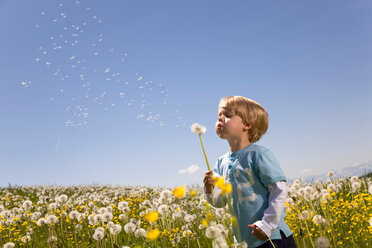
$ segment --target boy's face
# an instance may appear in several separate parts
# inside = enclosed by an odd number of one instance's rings
[[[218,119],[215,126],[216,132],[217,134],[220,138],[229,140],[232,139],[241,139],[244,137],[248,137],[247,132],[250,127],[250,126],[245,125],[242,120],[238,115],[235,115],[233,111],[223,106],[220,106],[218,112]]]

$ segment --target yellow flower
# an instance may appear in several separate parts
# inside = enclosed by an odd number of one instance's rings
[[[205,219],[202,220],[202,225],[205,227],[207,227],[208,223],[209,222]]]
[[[173,193],[176,198],[181,198],[185,195],[186,191],[186,187],[182,185],[182,186],[177,187],[173,189]]]
[[[152,241],[157,239],[160,234],[160,231],[158,229],[154,229],[150,231],[147,231],[147,238]]]
[[[237,218],[234,216],[232,216],[231,221],[233,226],[237,227],[238,222],[237,224]]]
[[[215,179],[216,181],[215,185],[221,189],[223,193],[231,193],[232,189],[232,185],[231,184],[227,182],[225,184],[225,181],[223,177],[217,177]]]
[[[224,178],[222,177],[216,177],[215,180],[215,182],[216,180],[215,185],[220,188],[224,186],[225,182],[224,183]]]
[[[195,196],[197,194],[195,190],[191,190],[190,193],[191,196]]]
[[[148,213],[145,217],[146,220],[150,222],[156,222],[158,220],[159,214],[157,211],[152,211]]]

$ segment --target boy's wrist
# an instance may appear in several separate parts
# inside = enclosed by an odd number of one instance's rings
[[[261,220],[259,221],[257,221],[253,224],[255,225],[259,228],[270,238],[271,234],[272,236],[273,229],[272,229],[268,226]]]

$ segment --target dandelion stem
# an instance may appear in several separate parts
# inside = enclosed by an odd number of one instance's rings
[[[206,154],[203,144],[201,136],[201,134],[199,134],[199,136],[202,148],[204,154],[208,169],[209,172],[210,170],[210,168],[208,160]]]

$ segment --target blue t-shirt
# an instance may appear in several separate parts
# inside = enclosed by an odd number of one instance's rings
[[[252,235],[252,229],[247,226],[263,218],[264,211],[268,208],[269,202],[269,196],[268,185],[279,181],[286,180],[285,176],[272,152],[264,147],[254,144],[250,144],[249,146],[239,151],[227,153],[218,159],[213,172],[215,176],[223,176],[225,180],[231,183],[233,189],[232,194],[234,211],[238,221],[240,231],[241,239],[247,242],[248,247],[256,247],[261,245],[266,242],[258,239]],[[281,229],[288,238],[292,233],[284,221],[285,213],[284,209],[278,227],[273,232],[270,239],[281,239],[280,231]],[[233,228],[235,237],[237,237],[237,230]]]

